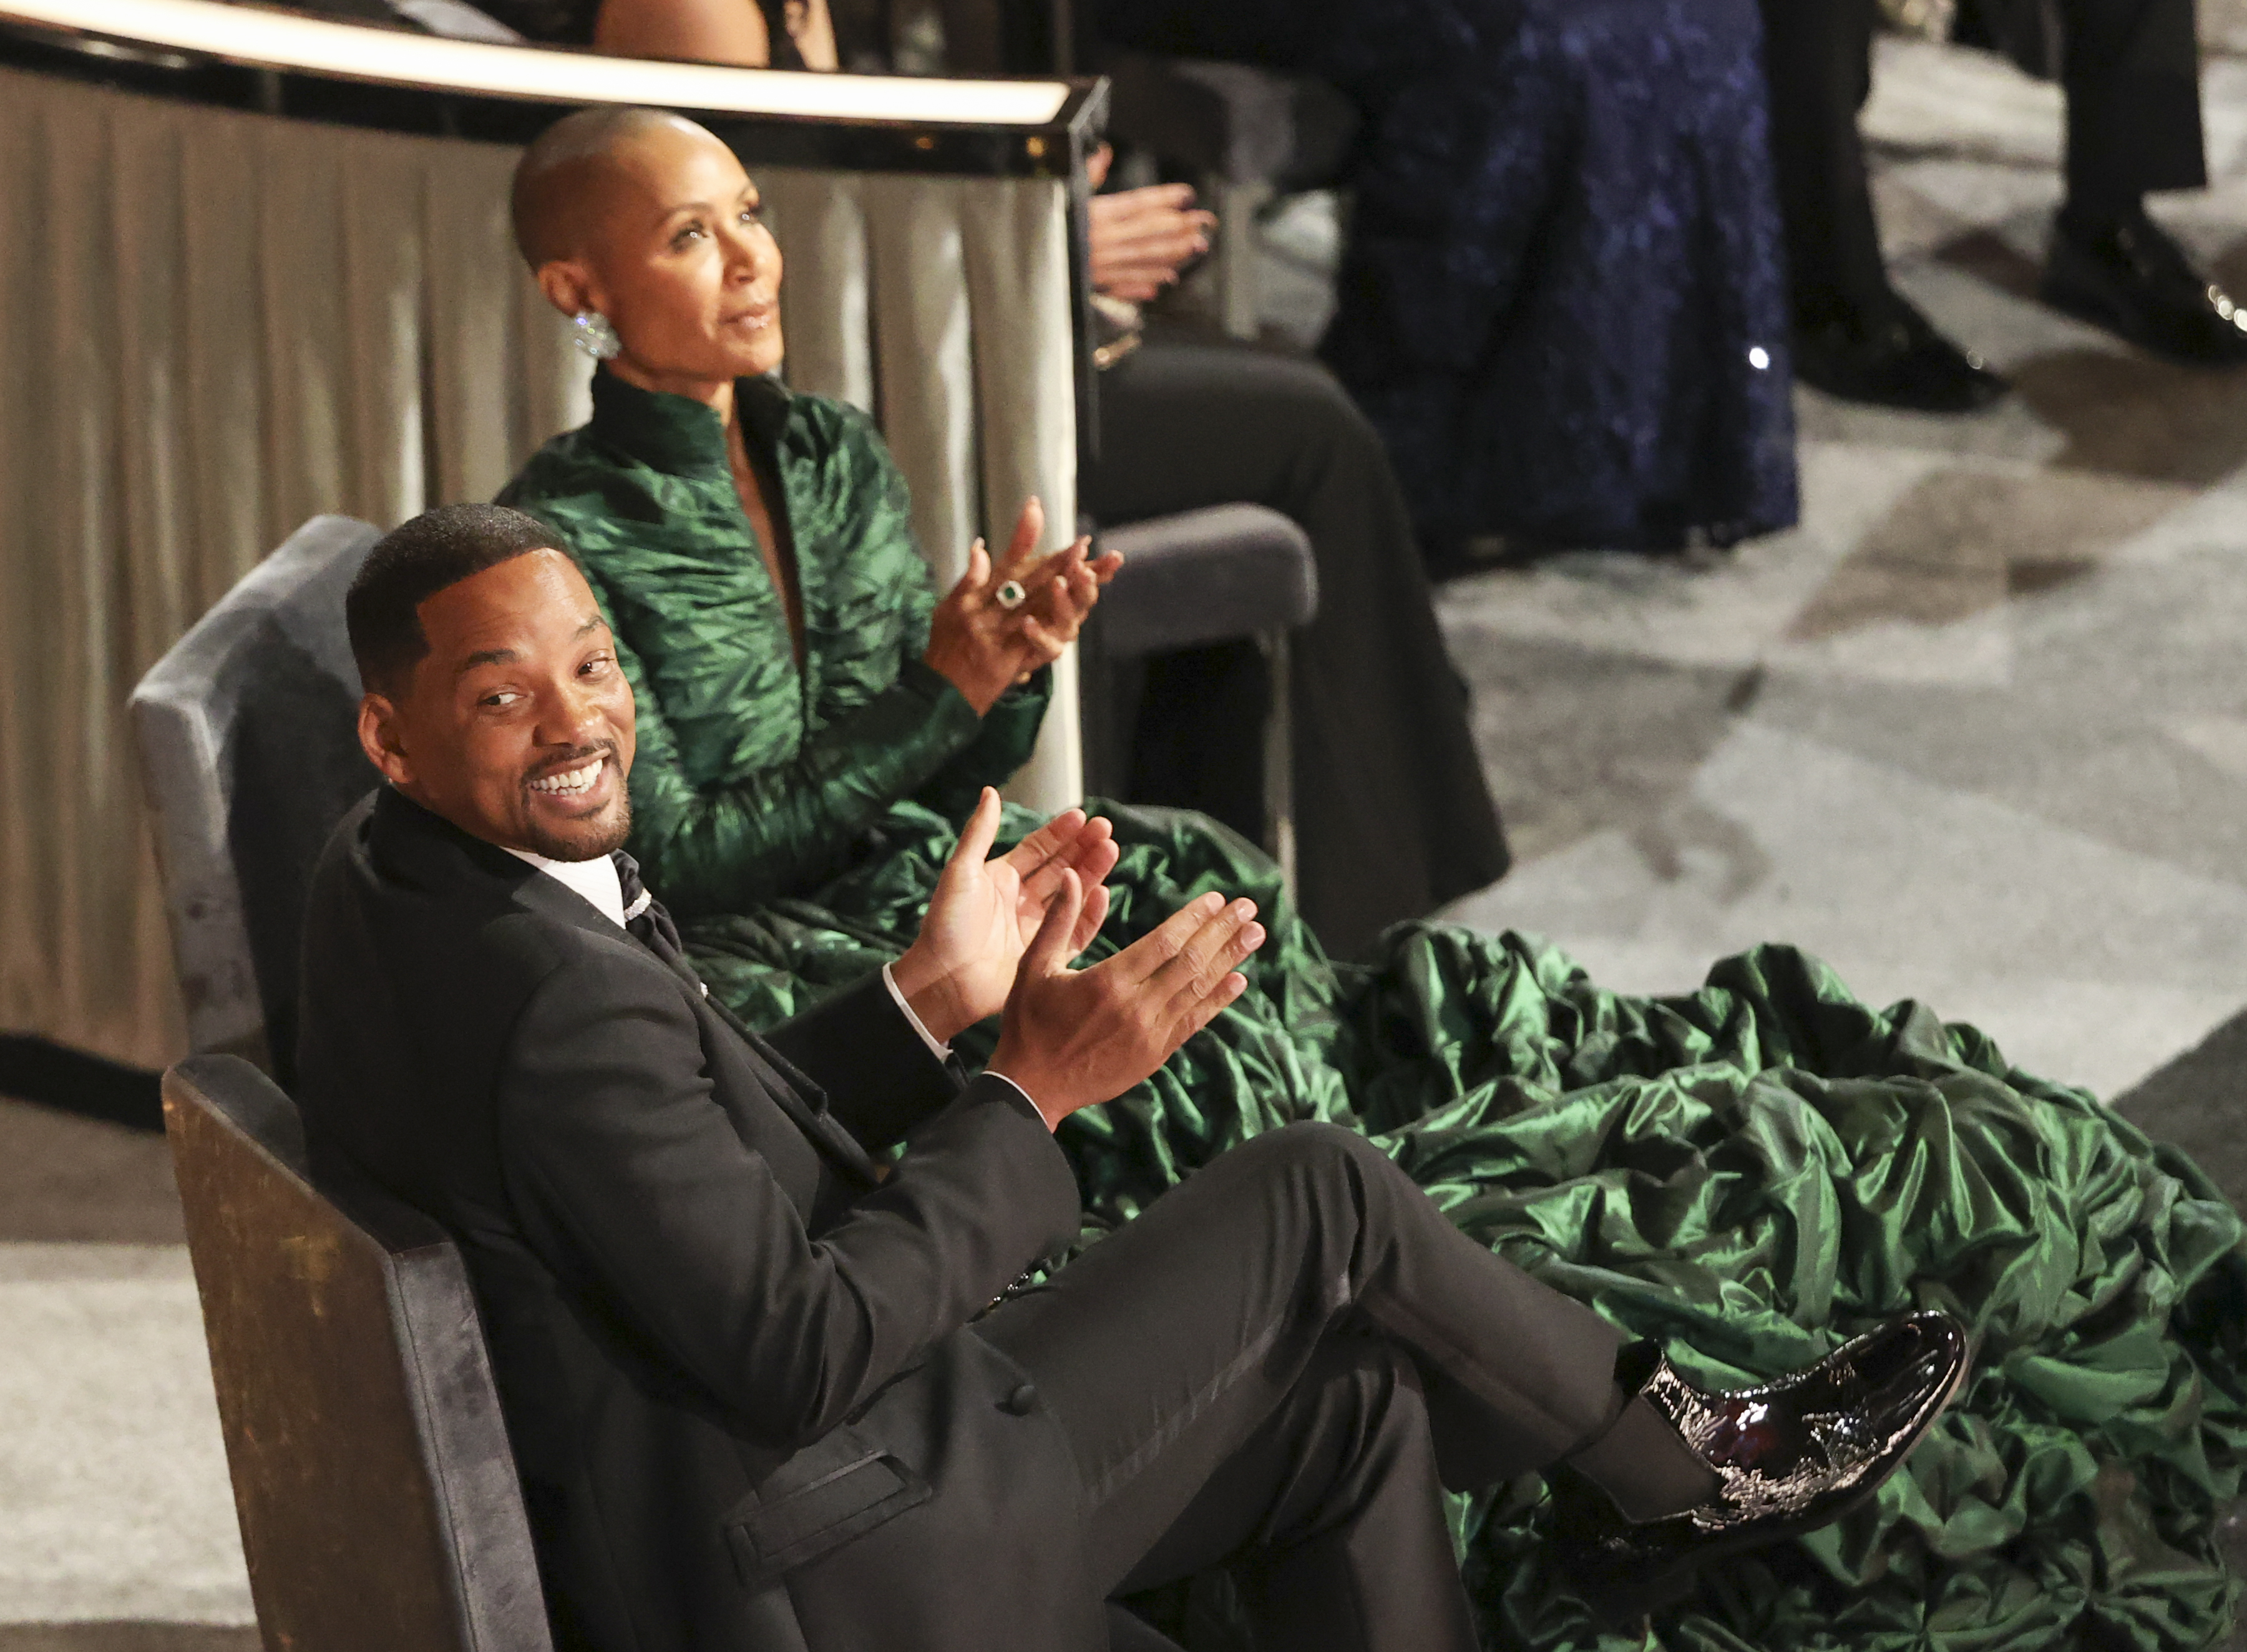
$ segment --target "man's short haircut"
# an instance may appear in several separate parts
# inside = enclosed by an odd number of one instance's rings
[[[598,174],[614,151],[640,133],[662,125],[690,124],[666,112],[642,107],[606,106],[581,109],[548,126],[524,151],[514,173],[510,204],[512,229],[518,250],[533,272],[547,263],[577,254],[586,209],[596,190]]]
[[[345,602],[348,637],[364,686],[369,691],[390,695],[401,689],[415,665],[428,652],[428,643],[417,611],[427,598],[483,570],[536,550],[568,550],[553,529],[526,513],[490,504],[468,503],[432,509],[397,527],[377,542],[350,585]]]

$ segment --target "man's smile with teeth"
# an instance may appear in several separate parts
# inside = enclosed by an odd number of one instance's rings
[[[537,779],[529,782],[532,789],[550,795],[567,795],[580,794],[590,789],[598,779],[605,760],[604,756],[595,758],[582,767]]]

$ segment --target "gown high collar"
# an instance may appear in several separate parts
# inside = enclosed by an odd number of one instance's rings
[[[597,439],[636,461],[664,473],[682,475],[726,471],[728,468],[725,421],[713,408],[689,397],[640,389],[603,367],[593,374],[591,432]],[[791,394],[775,378],[766,375],[735,381],[735,405],[748,437],[768,449],[775,442],[787,420]]]

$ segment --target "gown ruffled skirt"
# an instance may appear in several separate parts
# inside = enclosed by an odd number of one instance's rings
[[[1225,1147],[1296,1118],[1337,1121],[1372,1133],[1465,1231],[1635,1335],[1660,1337],[1690,1373],[1727,1385],[1806,1364],[1881,1317],[1926,1305],[1962,1314],[1977,1341],[1975,1376],[1934,1433],[1870,1505],[1813,1537],[1722,1566],[1653,1627],[1669,1652],[1834,1648],[1988,1652],[2204,1648],[2230,1621],[2237,1588],[2218,1553],[2218,1526],[2247,1461],[2247,1265],[2239,1217],[2192,1164],[2082,1094],[2012,1069],[1986,1037],[1913,1002],[1873,1010],[1811,958],[1775,945],[1718,961],[1697,993],[1653,999],[1603,992],[1557,949],[1531,938],[1415,922],[1390,930],[1367,966],[1334,966],[1281,900],[1269,862],[1199,817],[1105,805],[1124,850],[1113,911],[1089,962],[1208,889],[1256,898],[1273,933],[1249,968],[1253,988],[1137,1091],[1070,1119],[1061,1134],[1086,1193],[1089,1243]],[[954,832],[939,815],[903,805],[887,816],[864,860],[813,895],[689,925],[687,941],[713,990],[753,1023],[769,1024],[893,957],[910,941]],[[1465,1562],[1492,1648],[1622,1649],[1652,1643],[1598,1632],[1540,1551],[1544,1508],[1533,1481],[1460,1501]],[[989,1053],[989,1027],[960,1041],[971,1061]]]

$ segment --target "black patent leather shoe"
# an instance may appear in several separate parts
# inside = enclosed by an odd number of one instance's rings
[[[2011,386],[1976,356],[1942,335],[1916,308],[1899,297],[1879,316],[1850,313],[1797,327],[1793,361],[1797,377],[1828,394],[1847,400],[1927,413],[1961,413],[1982,409],[2006,394]]]
[[[2247,364],[2247,313],[2217,284],[2194,269],[2182,248],[2142,214],[2128,221],[2086,235],[2070,229],[2064,219],[2056,225],[2040,290],[2044,303],[2162,356],[2192,366],[2224,367]]]
[[[1764,1386],[1712,1394],[1693,1387],[1650,1342],[1634,1345],[1618,1362],[1617,1382],[1647,1400],[1716,1475],[1719,1489],[1707,1502],[1667,1519],[1632,1524],[1589,1481],[1567,1474],[1554,1478],[1556,1557],[1576,1593],[1610,1624],[1636,1620],[1684,1594],[1700,1567],[1713,1560],[1815,1530],[1865,1500],[1903,1461],[1959,1389],[1970,1366],[1964,1328],[1946,1313],[1922,1312],[1895,1321],[1843,1346],[1810,1369]]]

